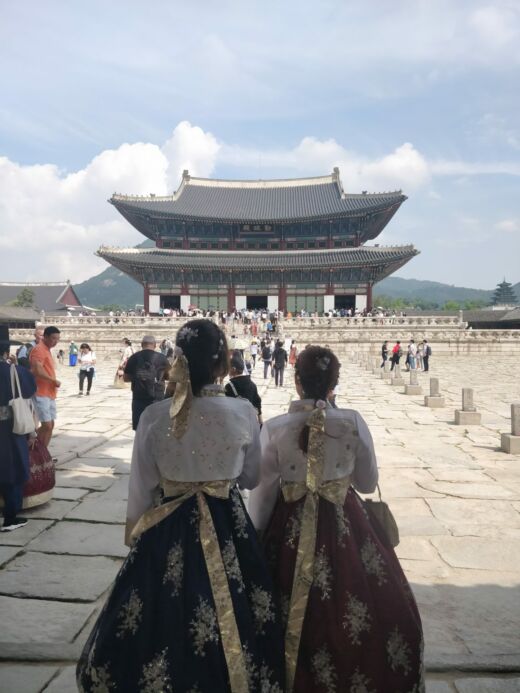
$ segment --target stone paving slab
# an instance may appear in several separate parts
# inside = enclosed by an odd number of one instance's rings
[[[454,683],[457,693],[518,693],[520,690],[520,677],[501,679],[487,677],[485,678],[472,678],[456,679]]]
[[[44,689],[44,693],[74,693],[77,689],[76,683],[75,666],[67,666],[60,670],[58,674]]]
[[[9,629],[2,628],[2,632],[0,636],[0,657],[2,643],[10,643],[20,645],[44,642],[50,644],[69,643],[73,641],[94,609],[93,605],[41,600],[42,599],[23,599],[4,596],[0,596],[0,610],[3,624],[9,624]]]
[[[0,566],[1,566],[9,561],[21,551],[23,547],[15,546],[0,546]]]
[[[508,572],[520,572],[520,553],[518,549],[518,543],[515,539],[503,538],[499,541],[491,541],[485,538],[470,536],[459,537],[447,536],[433,537],[431,540],[445,562],[453,567]]]
[[[124,530],[120,525],[71,521],[65,521],[52,527],[27,545],[30,551],[38,551],[48,553],[99,556],[125,557],[128,551],[127,547],[123,544]]]
[[[13,532],[4,532],[0,533],[0,546],[24,546],[53,524],[53,520],[32,520],[23,527]]]
[[[93,490],[105,490],[109,488],[116,479],[112,472],[101,474],[97,472],[81,472],[74,470],[59,470],[56,474],[56,483],[62,486],[68,486]]]
[[[12,560],[0,573],[0,594],[11,596],[62,600],[66,601],[87,602],[97,600],[108,588],[122,562],[102,556],[91,557],[47,554],[30,551]]]
[[[85,500],[80,504],[69,512],[66,519],[73,520],[82,520],[90,522],[113,523],[125,524],[126,518],[126,500],[122,500],[110,499],[109,503],[104,494],[94,497],[95,494],[91,494],[89,498]]]
[[[24,511],[24,515],[29,519],[42,519],[61,520],[77,505],[77,501],[73,501],[53,499],[50,501],[42,505]]]
[[[53,491],[53,500],[57,499],[70,500],[78,500],[88,494],[88,490],[86,489],[71,487],[62,487],[56,486]]]
[[[26,664],[4,664],[0,663],[0,690],[4,693],[40,693],[52,679],[58,671],[57,667],[52,665]],[[69,688],[67,693],[73,693],[74,688]]]

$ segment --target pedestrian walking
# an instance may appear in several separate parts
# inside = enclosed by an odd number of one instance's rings
[[[400,341],[396,341],[396,343],[392,349],[391,365],[391,369],[389,370],[393,371],[395,367],[395,365],[398,365],[401,357],[402,355],[402,349],[400,345]]]
[[[429,370],[429,359],[432,353],[432,352],[431,348],[426,339],[424,340],[423,341],[423,354],[424,372],[430,371]]]
[[[268,373],[271,368],[272,356],[272,352],[271,348],[267,342],[261,341],[261,355],[264,366],[264,380],[268,379]]]
[[[386,364],[386,362],[388,359],[388,350],[389,352],[388,345],[388,341],[385,341],[382,346],[381,353],[382,359],[381,368],[385,368]]]
[[[240,354],[235,352],[231,357],[230,362],[229,382],[225,386],[225,394],[229,397],[240,397],[249,401],[255,408],[257,412],[259,423],[262,424],[262,410],[261,406],[262,402],[256,385],[246,371],[245,363]]]
[[[284,374],[285,366],[287,365],[288,359],[287,353],[283,346],[283,342],[278,339],[272,357],[272,365],[274,370],[275,384],[276,387],[283,387]]]
[[[156,351],[156,339],[151,335],[144,335],[141,344],[142,349],[128,358],[124,371],[124,381],[132,383],[132,428],[136,431],[142,412],[151,404],[164,399],[165,389],[165,378],[167,377],[170,366],[167,357]]]
[[[333,409],[325,402],[338,380],[340,362],[330,349],[313,346],[299,353],[295,371],[295,386],[300,399],[291,401],[288,413],[268,420],[261,431],[262,475],[260,485],[250,493],[249,512],[257,529],[262,533],[279,604],[284,604],[286,672],[285,690],[289,693],[314,693],[318,691],[423,691],[422,658],[423,643],[421,621],[413,594],[390,542],[379,524],[372,522],[357,492],[370,493],[375,491],[378,479],[377,463],[370,431],[359,413],[351,409]]]
[[[86,396],[90,395],[93,380],[95,373],[96,357],[95,352],[92,351],[88,343],[81,343],[78,359],[79,367],[79,396],[83,396],[83,389],[85,380],[87,380],[87,387]]]
[[[34,397],[34,403],[40,426],[37,431],[37,435],[44,447],[48,448],[52,435],[57,414],[56,401],[57,393],[62,383],[56,377],[54,362],[51,350],[58,344],[60,337],[60,330],[54,326],[49,326],[44,329],[42,341],[31,350],[29,357],[30,366],[35,379],[37,388]]]
[[[71,341],[69,345],[69,366],[71,367],[75,367],[77,363],[78,353],[78,348],[74,341]]]
[[[297,359],[298,353],[298,351],[295,340],[292,340],[291,343],[289,353],[289,364],[294,368]]]

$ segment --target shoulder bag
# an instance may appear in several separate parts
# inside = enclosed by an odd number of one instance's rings
[[[13,363],[10,368],[11,387],[13,398],[8,405],[12,408],[13,414],[13,433],[17,435],[24,435],[34,433],[35,429],[34,411],[33,409],[32,400],[23,398],[18,373],[16,367]]]
[[[364,499],[364,505],[371,520],[375,519],[376,522],[384,532],[391,546],[395,548],[399,543],[399,532],[397,524],[393,515],[387,503],[383,501],[379,485],[377,485],[379,500]]]

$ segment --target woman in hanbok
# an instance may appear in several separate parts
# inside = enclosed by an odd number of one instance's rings
[[[340,365],[335,355],[327,348],[308,346],[298,357],[295,374],[296,388],[301,399],[291,403],[288,413],[268,420],[262,428],[262,471],[260,484],[251,494],[248,508],[255,526],[262,532],[266,555],[272,571],[278,603],[283,616],[285,630],[286,690],[290,693],[419,693],[424,690],[422,679],[422,627],[415,600],[393,549],[382,528],[370,518],[357,492],[370,493],[376,489],[378,474],[372,438],[364,420],[356,410],[330,408],[326,401],[338,380]]]
[[[155,693],[282,693],[284,685],[283,636],[274,601],[270,579],[256,533],[245,510],[239,488],[252,489],[258,483],[260,460],[259,427],[256,411],[247,400],[226,397],[223,388],[214,382],[227,373],[229,357],[225,335],[212,320],[192,320],[179,330],[170,380],[176,383],[173,398],[149,406],[142,415],[136,434],[130,475],[126,539],[132,547],[84,649],[77,671],[79,690],[86,692]],[[160,504],[153,505],[158,492],[162,493]]]
[[[289,353],[289,364],[294,368],[296,363],[298,352],[295,340],[292,340]]]

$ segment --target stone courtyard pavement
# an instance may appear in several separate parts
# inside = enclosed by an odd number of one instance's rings
[[[434,359],[431,375],[440,378],[446,406],[440,409],[425,409],[422,396],[405,396],[402,387],[394,387],[354,363],[343,363],[339,405],[358,409],[367,421],[373,434],[381,472],[381,489],[398,522],[402,539],[397,551],[418,600],[425,628],[428,693],[520,692],[520,458],[499,451],[500,433],[510,431],[510,402],[520,401],[520,370],[514,357],[479,357],[449,357],[442,365]],[[90,397],[78,398],[76,370],[60,367],[63,384],[58,402],[59,420],[51,451],[58,459],[56,490],[52,502],[27,513],[31,520],[25,528],[0,535],[0,692],[5,693],[74,693],[74,664],[124,555],[123,528],[133,435],[130,425],[130,391],[110,388],[116,364],[102,362]],[[258,366],[255,375],[263,397],[265,418],[285,412],[294,392],[292,382],[276,390],[271,380],[265,386]],[[474,387],[477,410],[482,411],[482,426],[455,426],[453,409],[460,408],[461,387]],[[428,374],[419,373],[419,382],[428,394]]]

